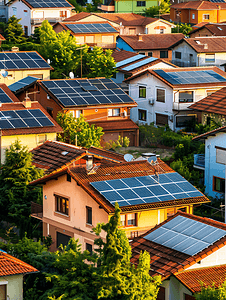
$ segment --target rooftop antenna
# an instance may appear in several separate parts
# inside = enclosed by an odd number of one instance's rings
[[[125,161],[129,162],[133,160],[134,156],[133,158],[133,155],[129,154],[125,154],[124,157]]]

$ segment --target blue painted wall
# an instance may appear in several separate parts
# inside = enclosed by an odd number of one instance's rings
[[[122,50],[130,51],[133,52],[137,52],[133,50],[121,37],[118,37],[116,43],[116,47]]]

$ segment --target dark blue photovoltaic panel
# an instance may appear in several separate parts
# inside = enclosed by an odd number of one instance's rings
[[[13,102],[1,87],[0,89],[0,103],[9,103]]]
[[[38,80],[40,79],[30,76],[27,77],[22,79],[8,86],[11,91],[15,93],[16,92],[34,83]]]
[[[90,24],[92,23],[87,24],[83,24],[79,23],[81,24],[64,24],[74,33],[108,33],[112,32],[113,33],[117,33],[118,31],[108,23],[96,23]]]
[[[49,1],[41,0],[27,0],[28,3],[34,8],[59,8],[68,7],[72,7],[72,5],[68,2],[64,0],[47,0]]]
[[[41,82],[61,103],[65,107],[87,105],[91,105],[125,103],[134,103],[133,99],[126,94],[121,88],[110,79],[90,79],[57,80],[46,80]]]
[[[190,255],[194,255],[198,253],[223,237],[226,236],[226,231],[218,228],[186,217],[180,216],[176,216],[176,217],[167,222],[160,227],[146,235],[144,238],[151,241],[158,243],[165,246]]]
[[[126,71],[130,71],[137,68],[149,63],[153,62],[153,61],[157,60],[157,58],[151,57],[147,57],[147,58],[142,60],[142,61],[137,62],[122,69],[122,70]]]

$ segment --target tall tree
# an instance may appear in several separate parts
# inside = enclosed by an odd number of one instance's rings
[[[225,300],[226,298],[226,280],[222,285],[217,288],[216,289],[214,282],[212,286],[203,286],[201,290],[201,292],[195,294],[195,299],[198,300]]]
[[[18,19],[14,16],[13,16],[9,18],[6,24],[6,27],[4,31],[4,35],[8,43],[21,43],[25,41],[27,39],[23,37],[24,34],[22,25],[18,23],[22,20],[20,19]]]

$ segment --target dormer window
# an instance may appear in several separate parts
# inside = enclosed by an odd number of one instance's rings
[[[195,42],[200,45],[202,43],[198,40]]]

